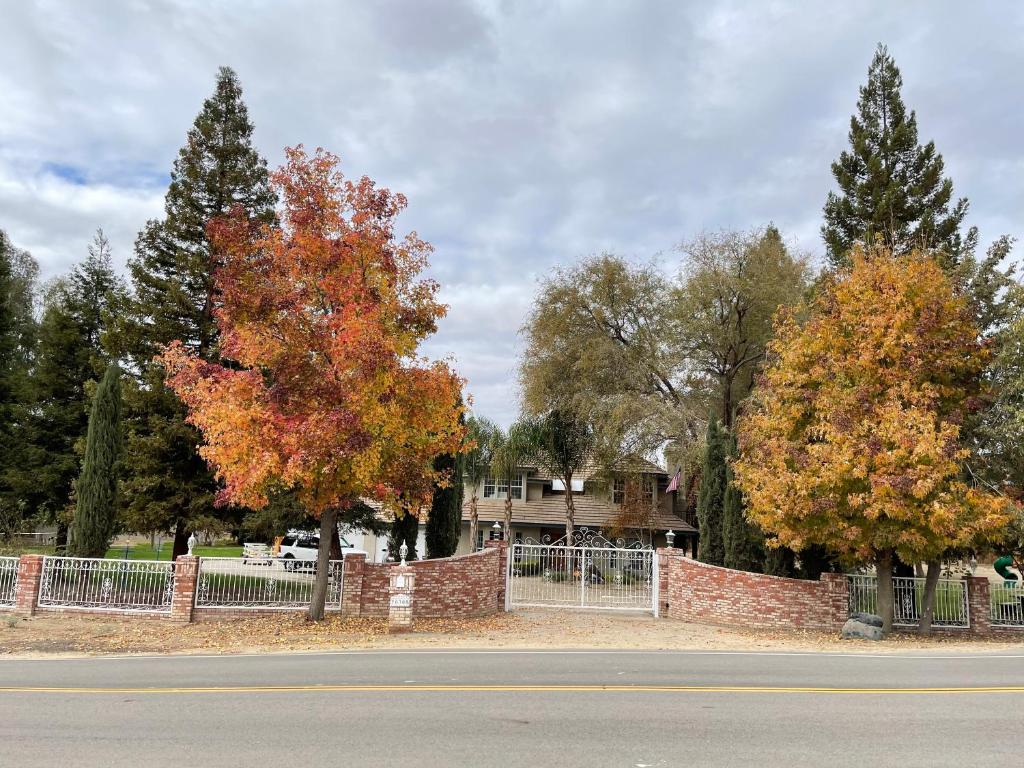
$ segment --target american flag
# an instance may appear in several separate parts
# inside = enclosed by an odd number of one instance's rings
[[[670,482],[666,488],[666,493],[676,491],[678,487],[681,476],[681,468],[677,468],[677,471]]]

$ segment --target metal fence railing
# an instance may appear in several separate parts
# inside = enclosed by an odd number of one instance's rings
[[[0,607],[11,607],[15,605],[19,559],[18,557],[0,557]]]
[[[140,611],[167,613],[171,610],[174,585],[174,563],[165,561],[123,560],[91,558],[56,557],[46,556],[43,560],[38,606],[43,607],[61,607],[78,609]]]
[[[990,623],[993,625],[1024,628],[1024,585],[1017,583],[990,584]]]
[[[939,579],[936,586],[935,607],[933,626],[940,627],[969,628],[969,607],[965,581],[957,579]],[[923,601],[925,578],[893,577],[894,601],[894,626],[905,627],[916,627],[919,623]],[[877,577],[864,575],[848,575],[849,591],[849,613],[877,613]]]
[[[288,561],[289,568],[285,568],[286,562],[278,559],[258,560],[246,560],[242,558],[201,557],[199,561],[198,585],[195,606],[204,608],[263,609],[292,609],[309,607],[316,577],[316,562]],[[330,560],[329,564],[326,610],[340,610],[341,604],[344,565],[343,560]]]
[[[507,577],[507,595],[509,607],[564,607],[656,611],[656,556],[652,549],[569,546],[517,543],[512,548]]]

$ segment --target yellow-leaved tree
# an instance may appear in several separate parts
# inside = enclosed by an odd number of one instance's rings
[[[768,534],[769,543],[800,550],[810,545],[823,545],[847,564],[875,563],[878,575],[878,609],[889,632],[893,618],[892,566],[897,555],[906,562],[929,561],[921,630],[929,630],[941,555],[953,547],[970,546],[1006,525],[1008,509],[1005,499],[964,482],[963,463],[968,453],[960,443],[960,426],[966,413],[976,405],[987,354],[964,300],[958,296],[941,268],[926,252],[897,257],[881,246],[852,252],[851,267],[826,281],[812,303],[781,313],[776,320],[776,337],[769,347],[770,361],[758,386],[754,405],[740,423],[741,458],[735,463],[736,482],[748,499],[748,516]]]

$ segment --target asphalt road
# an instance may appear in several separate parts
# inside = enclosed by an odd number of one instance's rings
[[[119,657],[53,660],[0,659],[0,766],[147,766],[350,765],[411,766],[787,766],[948,766],[1017,764],[1024,745],[1024,649],[1020,655],[875,655],[666,652],[377,652],[209,657]]]

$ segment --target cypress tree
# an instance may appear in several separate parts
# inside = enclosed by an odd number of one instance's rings
[[[251,218],[272,224],[276,198],[269,185],[266,163],[252,146],[252,128],[236,74],[226,66],[219,70],[215,93],[207,99],[173,165],[163,219],[149,221],[138,237],[129,267],[134,294],[122,313],[125,319],[105,341],[113,353],[127,357],[138,375],[125,390],[128,441],[123,510],[127,527],[138,531],[174,530],[173,557],[185,552],[190,528],[198,521],[241,515],[241,510],[214,506],[217,485],[206,463],[198,455],[199,434],[185,422],[185,407],[164,385],[162,368],[152,360],[165,344],[178,339],[206,360],[218,360],[218,336],[214,318],[216,300],[211,277],[218,263],[206,235],[207,222],[237,206],[244,207]]]
[[[461,529],[461,513],[463,497],[463,467],[462,454],[446,454],[437,457],[434,462],[434,470],[441,473],[446,477],[445,486],[434,485],[430,511],[425,528],[425,541],[428,558],[437,558],[448,557],[454,554],[457,548]]]
[[[728,463],[726,470],[726,488],[723,501],[723,530],[724,564],[728,568],[759,573],[763,568],[765,554],[762,542],[763,537],[760,531],[747,520],[744,510],[742,494],[734,482],[732,465]],[[737,441],[734,433],[726,437],[729,457],[734,457],[738,455]]]
[[[951,179],[943,177],[944,161],[932,142],[919,146],[916,116],[912,110],[908,115],[901,96],[902,76],[886,47],[879,44],[869,69],[867,85],[861,87],[856,114],[851,119],[849,135],[850,150],[842,152],[838,160],[831,165],[841,194],[829,193],[824,209],[825,222],[822,228],[830,262],[836,267],[847,266],[849,249],[857,242],[872,243],[877,236],[896,253],[905,252],[916,246],[941,249],[950,265],[957,262],[963,245],[959,229],[968,207],[967,200],[962,198],[952,205],[953,186]]]
[[[388,552],[391,559],[397,561],[401,559],[399,551],[403,542],[408,546],[407,557],[408,561],[416,560],[418,556],[417,549],[417,543],[419,527],[418,517],[409,513],[399,516],[395,516],[392,520],[388,541]]]
[[[724,564],[725,555],[723,537],[723,509],[726,484],[726,451],[725,440],[717,419],[712,418],[709,422],[706,437],[704,458],[697,509],[699,532],[699,544],[698,557],[703,562],[720,566]]]
[[[120,370],[116,364],[111,363],[97,388],[90,413],[82,471],[76,487],[77,501],[69,549],[73,555],[81,557],[103,557],[116,529],[117,512],[118,472],[117,466],[121,450],[121,397]]]

